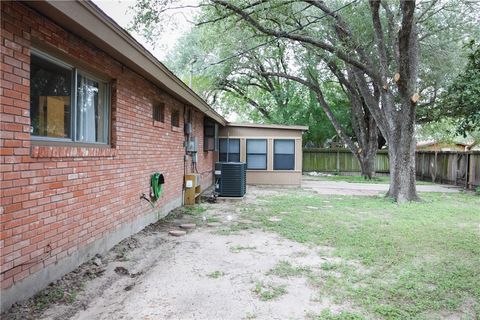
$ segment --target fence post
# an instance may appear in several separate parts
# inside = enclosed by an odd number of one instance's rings
[[[336,171],[338,175],[340,171],[339,151],[340,150],[337,150],[336,159]]]
[[[470,154],[468,153],[466,154],[465,165],[465,189],[469,189],[469,169],[470,161],[469,163]]]

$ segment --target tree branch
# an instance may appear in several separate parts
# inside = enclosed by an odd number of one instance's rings
[[[379,13],[380,3],[378,0],[369,0],[371,12],[375,38],[377,50],[379,55],[380,68],[380,72],[382,79],[382,86],[386,86],[388,63],[384,35]]]
[[[263,26],[248,13],[244,11],[240,8],[225,0],[211,0],[212,2],[236,13],[252,26],[261,32],[268,35],[280,38],[284,38],[305,43],[308,43],[316,47],[335,54],[342,60],[360,69],[370,76],[371,78],[379,80],[378,76],[373,70],[363,63],[351,57],[351,55],[339,50],[337,47],[308,36],[295,34],[282,30],[274,30]]]
[[[287,79],[292,80],[303,85],[307,87],[315,93],[318,101],[320,105],[324,111],[342,140],[344,141],[355,156],[358,157],[359,151],[358,147],[354,143],[351,139],[346,133],[344,129],[340,124],[331,110],[330,107],[324,98],[323,92],[318,85],[318,83],[315,84],[310,81],[303,79],[299,77],[279,72],[266,72],[265,74],[270,76],[274,76],[281,77]]]

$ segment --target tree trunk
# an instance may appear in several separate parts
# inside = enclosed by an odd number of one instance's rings
[[[364,178],[369,180],[373,178],[375,175],[375,168],[376,152],[377,154],[376,149],[366,150],[365,154],[360,157],[361,158],[360,163],[361,170],[361,174]]]
[[[352,98],[352,114],[358,113],[352,117],[352,126],[356,135],[358,144],[360,149],[357,159],[359,160],[361,169],[361,174],[364,178],[369,180],[373,178],[375,174],[375,161],[378,148],[378,128],[375,120],[369,111],[368,108],[364,107],[360,109],[353,107],[354,102]]]
[[[421,199],[417,196],[416,185],[415,156],[416,142],[413,133],[414,130],[413,125],[414,122],[407,119],[401,123],[397,122],[397,128],[392,133],[388,148],[390,169],[390,187],[387,196],[392,198],[398,202],[417,201]],[[407,118],[406,114],[401,115]]]

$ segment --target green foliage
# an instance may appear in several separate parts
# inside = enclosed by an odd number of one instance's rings
[[[255,250],[256,248],[257,247],[245,246],[235,245],[237,246],[231,246],[230,248],[230,252],[235,253],[240,253],[241,251],[248,250]]]
[[[480,44],[472,40],[456,51],[456,57],[449,58],[458,67],[450,69],[450,74],[445,74],[442,82],[444,85],[439,91],[437,101],[432,104],[425,107],[419,106],[419,121],[421,124],[417,133],[420,139],[431,139],[441,142],[463,142],[477,144],[480,142]],[[475,26],[473,31],[464,35],[464,37],[469,34],[478,35],[478,26]],[[452,62],[445,62],[445,65],[451,65]]]
[[[75,302],[79,294],[84,288],[84,284],[85,283],[81,282],[67,287],[63,284],[51,285],[37,294],[33,298],[33,305],[36,311],[42,311],[54,304],[60,303],[71,304]]]
[[[220,271],[216,270],[218,271],[211,272],[210,274],[206,275],[211,278],[216,279],[221,277],[224,276],[224,272]]]
[[[326,262],[325,262],[321,265],[321,269],[325,271],[329,271],[334,270],[338,267],[337,264]]]
[[[265,301],[273,300],[287,293],[287,292],[284,285],[276,285],[272,283],[266,283],[259,281],[257,281],[253,290],[253,292],[257,294],[260,299],[260,300]]]
[[[353,313],[346,311],[341,311],[341,312],[337,314],[333,314],[330,310],[325,310],[318,316],[314,318],[317,320],[361,320],[365,319],[365,318],[355,313]]]
[[[191,76],[194,90],[230,119],[265,123],[298,124],[308,125],[310,130],[303,139],[307,142],[312,140],[318,147],[337,134],[329,120],[318,106],[314,95],[304,86],[272,76],[270,85],[258,73],[260,64],[267,70],[301,74],[308,70],[318,73],[319,79],[336,116],[349,135],[353,136],[350,124],[351,119],[348,100],[337,83],[332,83],[332,78],[325,66],[319,65],[308,54],[319,54],[316,50],[278,39],[274,41],[256,31],[250,26],[221,8],[202,2],[197,16],[191,19],[199,25],[181,38],[176,48],[171,51],[166,63],[181,79],[188,83]],[[453,0],[446,3],[419,2],[417,10],[420,46],[419,87],[423,100],[418,110],[420,120],[424,122],[433,116],[432,109],[445,103],[433,104],[423,103],[432,100],[447,88],[468,60],[461,52],[461,41],[467,37],[477,38],[479,34],[478,16],[473,13],[478,11],[478,4],[471,2]],[[185,6],[181,2],[174,0],[138,0],[134,7],[135,14],[132,28],[154,43],[162,42],[156,37],[172,23],[172,8]],[[306,7],[301,1],[288,3],[273,0],[261,4],[262,10],[252,10],[251,16],[270,28],[291,29],[305,17],[317,17],[319,13],[313,6]],[[358,2],[348,5],[350,1],[335,1],[328,4],[335,8],[342,8],[341,15],[347,22],[358,41],[364,45],[366,54],[376,55],[370,9],[367,2]],[[464,101],[474,99],[467,93],[475,91],[474,83],[465,80],[480,78],[472,74],[462,74],[463,79],[455,82],[449,90],[449,105],[457,104],[455,109],[442,107],[443,111],[463,114],[458,127],[469,131],[478,122],[478,112],[471,107],[479,105]],[[328,17],[303,28],[302,33],[320,38],[328,38],[334,21]],[[398,7],[390,5],[394,15],[393,24],[399,23]],[[232,3],[242,6],[248,4],[239,0]],[[341,42],[334,45],[348,52]],[[387,17],[382,15],[382,23],[387,26]],[[397,72],[396,67],[392,64],[390,74]],[[466,93],[460,98],[457,88]],[[265,111],[260,113],[258,106]]]
[[[476,43],[473,39],[465,46],[469,49],[468,56],[468,62],[465,69],[453,82],[449,87],[442,99],[442,115],[456,120],[458,127],[457,132],[465,135],[469,132],[480,131],[480,43]]]
[[[293,266],[290,262],[286,261],[280,261],[276,266],[267,272],[267,275],[275,275],[282,278],[287,278],[291,277],[307,275],[311,273],[311,269],[309,267],[303,266]]]
[[[188,215],[196,216],[200,215],[206,211],[206,208],[203,207],[199,205],[195,205],[193,206],[187,206],[183,208],[183,212]]]
[[[47,308],[52,304],[56,303],[60,301],[64,298],[64,292],[61,288],[55,287],[48,289],[41,293],[36,295],[34,298],[34,302],[35,308],[39,310],[43,310]]]
[[[451,0],[447,2],[434,4],[433,8],[426,10],[432,3],[424,2],[419,2],[419,12],[426,12],[419,20],[420,57],[419,74],[419,85],[422,101],[419,105],[418,110],[420,121],[425,117],[429,119],[432,115],[432,105],[436,108],[442,107],[441,101],[436,101],[437,103],[425,105],[425,102],[432,101],[448,88],[457,75],[461,73],[467,62],[467,57],[463,48],[464,40],[470,38],[474,39],[480,37],[480,27],[476,13],[480,8],[479,3],[456,0]]]
[[[309,66],[305,51],[282,41],[266,43],[270,38],[258,34],[250,28],[236,28],[238,21],[232,17],[219,20],[215,23],[202,24],[180,38],[176,46],[167,57],[166,65],[186,83],[192,82],[193,89],[225,116],[236,121],[248,121],[260,123],[295,124],[307,125],[311,129],[304,137],[305,142],[312,141],[320,147],[327,140],[335,137],[336,133],[328,118],[318,105],[315,95],[302,85],[279,77],[267,77],[261,75],[261,68],[271,71],[288,71],[292,68],[303,70]],[[162,15],[164,9],[172,4],[167,1],[154,2],[151,7],[146,6],[149,0],[141,0],[135,6],[134,29],[155,41],[151,34],[155,34],[162,25],[162,19],[152,18],[153,14]],[[325,74],[321,77],[326,79],[324,86],[326,98],[339,122],[345,127],[348,134],[352,136],[350,109],[348,99],[338,84],[331,81]],[[221,13],[209,6],[205,6],[194,20],[198,22],[216,20]],[[247,50],[259,46],[255,51]]]

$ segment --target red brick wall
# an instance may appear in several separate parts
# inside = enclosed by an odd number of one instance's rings
[[[149,175],[155,171],[164,172],[166,182],[163,196],[156,206],[159,208],[181,197],[184,171],[183,124],[184,105],[79,37],[68,32],[24,5],[13,2],[1,2],[1,139],[1,202],[2,208],[0,238],[1,262],[1,289],[8,288],[51,264],[58,262],[96,240],[109,236],[113,231],[145,214],[153,214],[150,205],[139,198],[142,193],[149,193]],[[30,138],[29,96],[30,48],[34,38],[38,41],[54,46],[75,59],[86,62],[93,68],[113,79],[111,87],[112,101],[112,146],[107,148],[86,148],[63,146],[44,146],[32,145]],[[214,152],[203,152],[203,113],[196,111],[194,115],[194,135],[200,139],[198,172],[203,174],[204,185],[210,185]],[[154,125],[152,117],[152,105],[156,102],[165,102],[165,123],[163,127]],[[181,111],[180,129],[174,130],[170,124],[170,111],[174,107]],[[188,172],[192,171],[189,161],[186,166]]]

